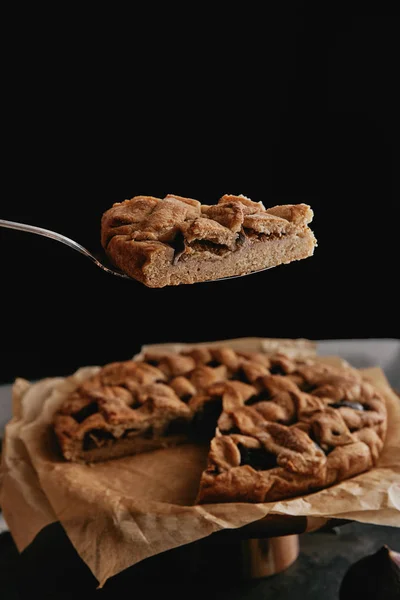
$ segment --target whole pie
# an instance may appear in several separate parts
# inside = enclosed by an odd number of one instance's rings
[[[187,284],[241,275],[306,258],[313,254],[316,240],[308,224],[312,221],[313,212],[307,204],[279,205],[266,209],[261,202],[254,202],[244,196],[224,195],[216,205],[203,205],[197,200],[174,195],[168,195],[163,199],[147,196],[138,196],[114,205],[103,214],[101,225],[101,242],[110,260],[127,275],[140,281],[150,287],[163,287],[169,285]]]
[[[55,416],[54,429],[65,459],[72,461],[95,462],[189,442],[208,443],[208,463],[200,482],[197,503],[222,502],[268,502],[304,494],[326,487],[368,470],[376,464],[384,442],[387,420],[384,398],[375,386],[350,366],[333,366],[312,358],[294,358],[281,353],[242,352],[223,345],[218,347],[200,346],[178,352],[145,352],[141,359],[108,364],[83,382],[64,402]]]

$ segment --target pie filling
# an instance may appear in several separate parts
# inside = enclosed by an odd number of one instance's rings
[[[247,400],[245,402],[246,406],[252,406],[264,401],[268,401],[272,399],[270,394],[267,390],[263,390],[263,391],[256,395],[252,396]]]
[[[263,241],[263,242],[274,239],[280,239],[288,234],[285,232],[274,232],[268,233],[262,232],[258,232],[252,229],[244,228],[243,231],[247,238],[252,241]]]
[[[121,436],[117,437],[111,432],[105,429],[97,428],[87,431],[84,436],[82,444],[82,450],[87,451],[110,446],[117,443],[121,440],[137,438],[146,439],[159,439],[160,437],[183,436],[189,439],[210,440],[215,434],[216,423],[222,411],[222,399],[218,398],[214,400],[206,402],[201,410],[197,411],[191,421],[181,417],[171,420],[161,432],[158,428],[156,434],[151,424],[146,428],[130,428],[125,430]],[[76,419],[79,423],[83,421],[83,411],[89,407],[92,412],[88,411],[87,416],[97,411],[92,410],[92,403],[74,415],[74,419],[77,415],[80,420]]]
[[[219,256],[223,256],[229,253],[231,250],[228,246],[224,244],[220,244],[206,240],[202,239],[203,240],[195,240],[192,242],[187,244],[187,249],[192,250],[197,253],[206,252],[206,251]],[[181,259],[183,259],[190,254],[181,254]],[[239,249],[236,246],[235,250]]]
[[[320,443],[316,436],[314,431],[311,430],[308,435],[313,442],[314,445],[316,449],[322,451],[327,457],[335,448],[335,446],[329,446],[326,444]]]
[[[174,239],[169,244],[174,250],[173,264],[177,264],[180,260],[186,260],[193,252],[197,253],[208,252],[222,257],[231,252],[234,252],[242,248],[246,241],[255,242],[265,242],[272,239],[277,239],[287,235],[286,232],[277,233],[273,232],[269,234],[261,233],[251,229],[243,228],[237,235],[233,248],[226,244],[220,243],[206,239],[198,239],[188,242],[185,238],[182,232],[178,232]]]
[[[215,434],[216,424],[222,412],[222,398],[217,398],[205,402],[201,410],[197,411],[194,416],[192,422],[192,431],[195,438],[206,440],[212,439]]]
[[[86,432],[83,441],[82,447],[83,451],[88,451],[97,448],[101,448],[105,446],[109,446],[116,441],[116,438],[109,432],[103,429],[93,429],[93,430]]]
[[[339,408],[346,407],[351,408],[355,410],[360,411],[368,410],[368,407],[362,405],[361,403],[357,402],[352,402],[343,400],[329,405],[332,408]]]
[[[278,466],[277,463],[277,458],[275,454],[267,452],[264,448],[248,448],[244,445],[239,443],[238,447],[240,454],[240,466],[247,465],[258,471],[264,471],[272,469]]]
[[[78,423],[82,423],[85,419],[94,414],[98,412],[98,404],[97,402],[93,402],[89,404],[88,404],[78,411],[74,413],[71,415]]]
[[[178,418],[170,422],[160,434],[159,429],[156,434],[154,429],[151,425],[144,429],[130,428],[125,430],[121,436],[117,437],[111,432],[105,429],[97,428],[87,431],[84,436],[82,444],[82,451],[87,451],[111,446],[123,440],[137,438],[150,440],[153,439],[160,439],[160,437],[183,436],[189,436],[191,428],[190,420]]]

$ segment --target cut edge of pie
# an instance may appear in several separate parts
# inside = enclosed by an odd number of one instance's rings
[[[110,260],[127,275],[140,281],[149,287],[162,287],[171,285],[188,284],[242,275],[303,259],[312,256],[317,243],[314,234],[308,225],[313,220],[313,210],[306,204],[279,205],[266,209],[261,202],[254,202],[244,196],[224,195],[216,205],[203,205],[196,200],[169,194],[163,199],[147,196],[138,196],[114,205],[103,214],[101,222],[101,242]]]
[[[54,428],[64,459],[86,463],[101,461],[189,442],[209,442],[208,464],[201,477],[197,503],[224,502],[269,502],[301,495],[327,487],[370,469],[376,464],[383,446],[387,423],[385,400],[381,392],[358,371],[347,365],[337,366],[322,362],[317,358],[293,358],[280,353],[243,352],[222,345],[214,347],[199,346],[176,353],[145,352],[142,359],[108,364],[84,381],[65,399],[55,416]]]

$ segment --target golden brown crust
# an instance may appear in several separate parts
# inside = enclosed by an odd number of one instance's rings
[[[203,205],[195,200],[169,194],[163,199],[146,196],[138,196],[113,205],[102,217],[101,228],[101,242],[112,262],[128,275],[151,287],[160,287],[239,275],[312,256],[316,243],[314,236],[308,225],[314,215],[311,208],[306,204],[276,206],[266,210],[261,202],[256,203],[243,196],[224,195],[215,206]]]
[[[64,401],[55,418],[54,426],[64,457],[69,460],[101,460],[205,438],[211,441],[207,467],[201,478],[198,502],[240,501],[263,502],[286,498],[323,488],[371,468],[378,461],[386,431],[386,407],[382,394],[356,370],[348,366],[332,366],[310,358],[293,358],[281,353],[268,355],[255,352],[241,352],[222,345],[214,347],[199,347],[176,352],[148,351],[138,360],[113,363],[105,366],[84,382]]]

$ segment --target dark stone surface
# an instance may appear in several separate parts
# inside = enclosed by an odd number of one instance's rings
[[[96,590],[96,580],[78,556],[59,525],[50,526],[39,534],[32,545],[19,555],[10,536],[7,532],[0,536],[0,599],[5,600],[22,599],[35,597],[60,599],[93,598],[105,599],[112,598],[175,598],[200,598],[228,600],[259,600],[264,599],[285,600],[302,597],[307,600],[337,600],[340,583],[348,567],[360,558],[373,553],[385,544],[396,551],[400,551],[400,533],[398,528],[350,523],[329,530],[300,535],[300,553],[296,562],[283,572],[267,579],[245,581],[240,579],[240,555],[238,544],[231,539],[213,536],[198,543],[176,549],[144,561],[109,580],[101,590]]]

